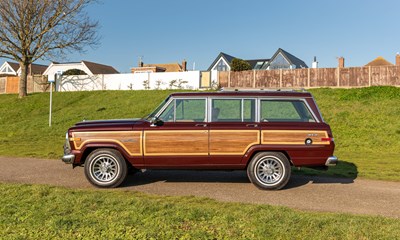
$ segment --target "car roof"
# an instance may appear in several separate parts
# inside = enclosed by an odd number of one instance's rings
[[[268,90],[258,90],[256,91],[226,91],[204,92],[181,92],[173,93],[169,96],[178,97],[233,97],[283,97],[304,98],[312,98],[312,97],[311,93],[307,92],[302,92],[286,90],[276,90],[272,91]]]

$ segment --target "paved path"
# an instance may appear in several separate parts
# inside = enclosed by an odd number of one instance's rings
[[[123,190],[136,191],[160,195],[175,195],[186,196],[191,195],[211,198],[222,201],[277,205],[304,210],[351,213],[358,214],[378,215],[396,218],[400,218],[400,183],[368,180],[360,180],[299,176],[293,176],[286,188],[279,191],[265,191],[259,190],[248,181],[245,171],[224,172],[220,171],[173,171],[154,170],[143,173],[138,173],[128,177],[127,182],[119,189]],[[44,184],[74,188],[94,188],[87,181],[84,175],[83,168],[78,167],[74,169],[58,160],[54,160],[0,157],[1,172],[0,177],[0,182],[6,182],[36,184]]]

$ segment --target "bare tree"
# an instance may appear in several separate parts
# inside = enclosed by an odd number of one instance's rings
[[[98,22],[91,21],[84,9],[97,0],[0,0],[0,57],[11,59],[19,62],[21,69],[21,73],[19,85],[19,97],[27,96],[27,80],[29,65],[38,59],[59,57],[73,51],[84,52],[84,46],[96,46],[99,41],[97,34]]]

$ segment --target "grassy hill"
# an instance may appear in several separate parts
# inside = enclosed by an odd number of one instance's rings
[[[15,156],[49,158],[59,158],[62,154],[62,147],[66,130],[75,123],[84,119],[111,119],[141,117],[156,107],[171,91],[95,91],[93,92],[58,92],[53,94],[53,116],[52,127],[48,127],[49,99],[49,93],[43,93],[33,94],[23,99],[18,99],[16,95],[0,95],[0,156]],[[323,174],[352,177],[358,177],[400,181],[400,88],[390,87],[370,87],[372,88],[349,89],[316,89],[310,90],[315,97],[325,120],[331,125],[336,143],[336,154],[344,162]],[[317,174],[317,172],[305,171],[309,174]]]

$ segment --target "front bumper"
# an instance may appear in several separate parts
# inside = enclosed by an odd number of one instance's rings
[[[66,135],[66,140],[64,146],[63,145],[64,154],[62,158],[62,161],[67,164],[74,164],[75,156],[71,151],[71,148],[68,137],[68,132]]]
[[[325,166],[329,166],[328,167],[332,166],[336,166],[339,160],[338,159],[336,156],[330,156],[332,157],[328,157],[328,159],[326,161]]]
[[[62,161],[67,164],[73,164],[75,159],[75,155],[71,154],[67,154],[62,157]]]

